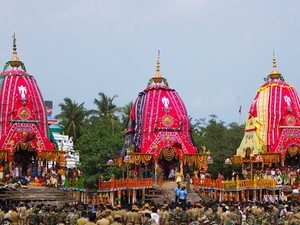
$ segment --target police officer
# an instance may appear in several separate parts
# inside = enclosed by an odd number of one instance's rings
[[[142,225],[157,225],[157,224],[154,219],[151,218],[151,214],[149,213],[143,213],[142,216]]]
[[[190,223],[190,219],[186,210],[186,207],[184,206],[182,206],[182,210],[180,210],[179,215],[179,225],[186,225]]]
[[[36,225],[40,223],[39,208],[35,207],[33,207],[33,210],[30,214],[28,219],[29,223],[29,225]]]
[[[110,224],[113,225],[122,225],[121,220],[122,216],[119,214],[115,214],[114,217],[114,222]]]
[[[178,224],[176,220],[176,214],[174,208],[173,204],[172,206],[171,204],[169,212],[168,224],[171,225],[176,225]]]

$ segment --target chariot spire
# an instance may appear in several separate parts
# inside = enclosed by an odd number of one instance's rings
[[[269,76],[272,80],[277,79],[279,79],[281,75],[282,74],[278,71],[277,66],[275,54],[274,49],[273,51],[273,60],[272,58],[273,62],[273,69],[270,73]]]
[[[156,72],[152,78],[152,80],[156,83],[161,83],[163,80],[164,79],[161,73],[160,72],[160,49],[158,52],[158,58],[156,64]]]
[[[19,67],[21,64],[21,62],[18,56],[17,55],[17,49],[16,40],[15,33],[12,38],[13,38],[13,50],[12,52],[13,56],[11,57],[11,61],[9,63],[11,67]]]

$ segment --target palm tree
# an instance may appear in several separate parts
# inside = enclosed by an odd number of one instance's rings
[[[60,120],[59,123],[64,129],[64,132],[71,137],[73,137],[73,141],[76,142],[76,140],[80,137],[82,129],[84,125],[84,120],[88,114],[88,111],[84,108],[84,103],[79,104],[69,98],[64,98],[64,103],[60,103],[59,106],[61,109],[61,113],[55,116],[56,119]]]
[[[100,98],[98,101],[98,99],[94,99],[94,103],[97,107],[97,110],[94,111],[94,114],[98,114],[100,117],[107,116],[114,116],[115,112],[120,111],[118,107],[113,103],[113,100],[117,97],[119,96],[115,95],[111,98],[106,95],[102,92],[99,92],[98,94]]]
[[[121,117],[121,121],[122,125],[124,128],[125,129],[127,128],[130,117],[131,108],[132,108],[133,103],[132,101],[130,102],[123,107],[121,109],[121,113],[122,113]]]
[[[102,118],[109,118],[111,119],[112,133],[113,135],[114,133],[115,120],[119,121],[115,114],[116,112],[120,112],[120,108],[117,107],[113,102],[113,100],[117,97],[119,96],[115,95],[112,98],[106,95],[102,92],[99,92],[98,94],[100,98],[98,101],[98,99],[94,99],[94,103],[97,107],[97,109],[95,110],[90,110],[90,112],[88,113],[99,116],[100,120]],[[90,120],[92,121],[96,118],[92,116]]]

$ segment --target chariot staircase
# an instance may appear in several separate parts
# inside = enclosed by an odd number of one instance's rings
[[[67,203],[71,203],[75,201],[74,196],[73,198],[72,192],[65,192],[56,188],[42,187],[29,186],[26,188],[19,188],[15,189],[9,188],[2,188],[0,194],[0,203],[4,203],[8,205],[14,204],[20,202],[32,203],[37,204],[41,203],[45,204],[54,205],[63,205]]]
[[[162,204],[165,202],[170,203],[175,201],[175,196],[174,192],[175,188],[178,185],[174,182],[167,181],[163,182],[161,187],[155,186],[154,185],[152,189],[149,189],[145,196],[146,203],[151,201],[155,203]],[[191,202],[192,203],[200,201],[209,201],[212,199],[207,199],[202,196],[203,197],[200,196],[196,190],[195,191],[193,187],[191,184],[191,188],[187,196],[187,202]]]

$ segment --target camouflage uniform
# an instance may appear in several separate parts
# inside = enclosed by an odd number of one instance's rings
[[[198,221],[193,221],[188,225],[200,225],[200,222]]]
[[[210,224],[220,224],[220,220],[218,215],[217,212],[218,211],[213,211],[213,213],[212,213],[208,216],[208,220],[212,223]]]
[[[226,221],[225,220],[225,225],[235,225],[239,224],[239,218],[238,214],[232,211],[227,214],[228,217]]]
[[[278,219],[276,225],[285,225],[286,223],[286,219],[283,217],[282,217]]]
[[[255,208],[252,210],[256,220],[256,225],[261,225],[263,221],[263,217],[264,213],[263,209],[260,207],[256,208],[255,210]]]
[[[178,225],[180,221],[181,213],[181,208],[177,207],[176,207],[174,211],[175,215],[176,223]]]
[[[50,211],[49,225],[57,225],[57,213],[53,210]]]
[[[264,225],[268,224],[269,219],[270,221],[270,216],[271,216],[269,212],[265,212],[263,215],[262,219],[262,223],[260,224]]]
[[[49,208],[46,208],[44,212],[41,214],[40,223],[43,225],[53,225],[49,223],[51,222],[50,221],[52,216],[49,210]]]
[[[255,216],[251,213],[250,212],[247,216],[246,220],[246,224],[249,225],[255,225],[256,223]]]
[[[31,212],[28,218],[29,225],[38,225],[40,222],[40,217],[38,211],[38,209],[34,209],[33,212]]]
[[[63,209],[59,211],[56,216],[57,221],[58,225],[60,223],[65,223],[66,216],[68,215],[66,211],[66,209]]]
[[[256,214],[254,215],[255,217],[255,225],[261,225],[263,221],[263,220],[262,216],[260,216]]]
[[[176,219],[176,214],[174,210],[170,210],[169,212],[169,216],[168,223],[170,225],[178,225]]]
[[[77,214],[73,211],[74,212],[70,212],[66,217],[66,219],[65,224],[68,225],[76,225],[78,218],[79,220],[79,215]]]
[[[180,212],[179,210],[179,225],[187,225],[189,222],[189,217],[186,211],[185,210],[181,210]]]

